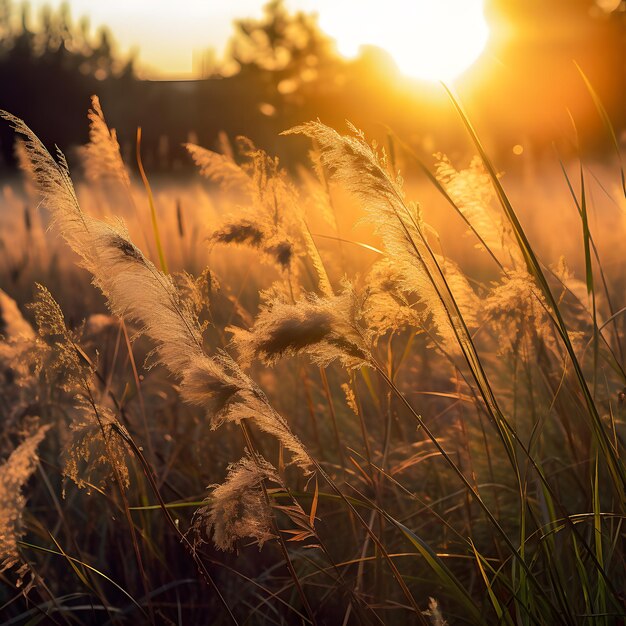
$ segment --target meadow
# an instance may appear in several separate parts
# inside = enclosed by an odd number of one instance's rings
[[[468,155],[435,154],[426,162],[392,133],[376,142],[351,126],[333,129],[318,121],[288,129],[279,142],[305,142],[310,148],[308,165],[283,164],[245,138],[222,138],[220,150],[186,145],[198,172],[190,179],[155,179],[125,161],[96,97],[89,113],[90,141],[74,155],[81,174],[71,173],[63,154],[48,150],[23,120],[1,113],[16,132],[20,179],[5,181],[0,212],[0,497],[0,615],[6,624],[582,624],[624,624],[625,399],[626,279],[623,262],[626,198],[618,141],[597,97],[609,149],[599,157],[521,154],[502,172],[452,95]]]

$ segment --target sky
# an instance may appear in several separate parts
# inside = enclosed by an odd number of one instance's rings
[[[155,69],[166,75],[183,77],[194,72],[194,56],[198,56],[210,46],[221,54],[232,32],[231,24],[233,19],[247,16],[260,17],[266,0],[179,0],[175,2],[168,0],[68,0],[74,20],[88,15],[93,29],[105,24],[111,29],[122,52],[127,52],[133,47],[138,47],[140,65]],[[287,0],[286,5],[290,10],[321,11],[336,4],[336,0]],[[63,0],[29,0],[35,13],[46,4],[56,8]]]

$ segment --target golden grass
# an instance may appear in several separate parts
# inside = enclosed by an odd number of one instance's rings
[[[22,120],[3,114],[22,138],[19,148],[28,218],[17,221],[5,212],[0,328],[0,407],[2,413],[0,485],[8,503],[2,515],[0,600],[15,622],[28,618],[33,607],[58,621],[184,623],[240,623],[385,624],[404,623],[611,624],[624,615],[624,391],[624,275],[620,265],[624,202],[619,183],[600,183],[607,170],[583,166],[585,186],[527,167],[521,181],[499,176],[484,152],[458,168],[443,154],[432,158],[432,188],[405,182],[386,152],[350,126],[345,135],[316,121],[291,130],[315,139],[311,169],[292,177],[275,158],[245,140],[219,154],[195,145],[187,147],[208,184],[156,186],[152,207],[162,244],[143,228],[148,213],[140,186],[132,181],[96,98],[90,116],[90,144],[81,151],[89,183],[75,187],[63,155],[52,157]],[[3,204],[19,208],[20,196],[6,187]],[[563,191],[545,197],[539,188],[546,180]],[[520,199],[539,208],[520,214],[514,209]],[[31,211],[40,193],[45,214]],[[16,590],[20,580],[29,580],[23,596]],[[42,231],[50,219],[54,235]]]

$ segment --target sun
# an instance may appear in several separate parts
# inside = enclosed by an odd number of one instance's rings
[[[336,40],[339,52],[346,57],[355,57],[362,45],[373,45],[386,50],[392,57],[403,74],[419,79],[437,81],[452,81],[476,61],[486,45],[489,35],[489,30],[484,14],[483,0],[379,0],[336,0],[319,9],[319,21],[321,28]]]

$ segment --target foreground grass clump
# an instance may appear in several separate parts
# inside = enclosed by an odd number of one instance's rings
[[[39,284],[25,309],[0,291],[1,447],[0,492],[6,494],[0,537],[2,611],[15,623],[50,619],[57,623],[233,623],[390,624],[401,623],[612,624],[624,616],[624,391],[624,275],[605,269],[590,226],[585,170],[581,166],[579,187],[565,175],[580,222],[585,281],[578,280],[563,259],[551,267],[542,264],[487,154],[464,117],[480,156],[459,171],[445,155],[438,155],[432,180],[485,259],[480,273],[463,266],[463,254],[450,255],[419,205],[409,201],[395,163],[353,127],[346,136],[316,121],[287,131],[314,139],[311,170],[293,179],[277,160],[243,139],[219,153],[188,145],[202,176],[221,186],[232,211],[209,219],[206,237],[188,223],[178,200],[175,225],[158,219],[151,191],[152,231],[137,228],[138,246],[119,216],[103,218],[109,207],[124,204],[132,222],[141,224],[149,208],[134,186],[98,102],[94,99],[89,145],[81,152],[94,211],[83,210],[63,154],[54,158],[21,120],[3,113],[21,138],[19,153],[28,193],[39,198],[81,270],[55,260],[78,284],[88,275],[108,307],[87,286],[81,307]],[[5,277],[17,295],[46,277],[44,260],[53,256],[44,239],[18,273]],[[338,202],[356,201],[369,243],[345,236]]]

